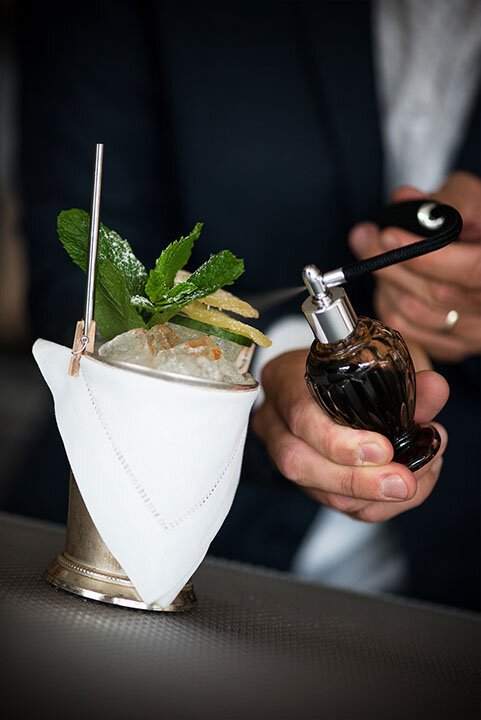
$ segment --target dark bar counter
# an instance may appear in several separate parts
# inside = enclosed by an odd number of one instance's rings
[[[207,558],[193,578],[199,606],[186,614],[153,613],[119,608],[84,599],[53,588],[41,578],[45,567],[63,547],[64,528],[0,514],[0,539],[1,705],[9,710],[1,716],[18,719],[120,718],[173,720],[186,718],[233,719],[343,720],[350,718],[421,720],[480,718],[480,625],[477,615],[402,600],[343,592],[297,581],[290,576]]]

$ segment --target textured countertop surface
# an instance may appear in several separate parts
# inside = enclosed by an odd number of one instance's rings
[[[291,577],[215,560],[206,560],[193,578],[199,606],[190,613],[171,615],[123,609],[80,598],[50,587],[41,577],[46,566],[63,547],[63,528],[0,514],[0,610],[2,657],[2,706],[11,708],[8,718],[160,718],[167,720],[179,718],[316,718],[332,720],[347,718],[401,718],[405,719],[478,718],[480,707],[479,687],[480,625],[477,616],[403,601],[357,595],[298,582]]]

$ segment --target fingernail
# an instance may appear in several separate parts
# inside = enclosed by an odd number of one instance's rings
[[[360,253],[368,249],[371,239],[371,235],[370,226],[363,224],[359,224],[354,228],[350,234],[349,239],[349,244],[352,249]]]
[[[400,244],[398,238],[394,235],[389,232],[390,231],[386,231],[381,234],[380,241],[381,239],[381,245],[386,249],[392,249],[398,247]]]
[[[367,462],[377,464],[385,464],[388,459],[386,454],[384,450],[378,445],[374,443],[366,443],[358,447],[358,455],[361,462]]]
[[[406,484],[400,476],[396,475],[386,476],[381,482],[380,487],[381,492],[386,498],[399,499],[405,499],[408,495],[408,489]]]

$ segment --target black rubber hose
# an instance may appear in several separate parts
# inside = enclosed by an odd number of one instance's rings
[[[424,239],[370,258],[352,263],[342,268],[346,281],[352,280],[381,269],[439,249],[453,241],[460,235],[463,225],[462,219],[458,211],[449,205],[439,204],[434,200],[423,199],[421,200],[407,201],[390,205],[385,208],[378,219],[378,224],[381,229],[390,226],[396,226],[415,234],[424,236]],[[430,215],[434,219],[440,217],[445,218],[441,230],[428,230],[418,222],[417,215],[420,206],[430,202],[436,203]]]

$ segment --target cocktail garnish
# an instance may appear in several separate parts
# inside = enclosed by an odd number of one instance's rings
[[[186,308],[189,315],[196,314],[196,301],[204,301],[204,310],[209,311],[210,305],[249,317],[258,317],[258,312],[254,308],[221,288],[234,282],[244,271],[244,262],[228,250],[222,250],[211,257],[191,274],[182,270],[190,258],[194,244],[199,238],[203,223],[197,223],[189,235],[182,237],[168,245],[162,252],[150,274],[136,257],[129,243],[116,232],[101,224],[99,234],[95,307],[95,317],[100,334],[107,341],[134,328],[149,328],[166,322]],[[73,261],[85,271],[87,263],[89,228],[89,214],[83,210],[72,209],[59,213],[57,225],[59,239]],[[216,309],[201,319],[212,325],[230,329],[264,346],[270,344],[267,338],[259,331],[235,320]]]

